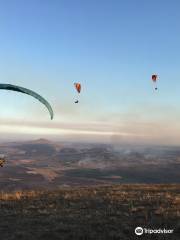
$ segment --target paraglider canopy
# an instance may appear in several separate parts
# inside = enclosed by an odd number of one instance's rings
[[[152,81],[155,82],[157,81],[158,77],[158,75],[154,74],[152,76]]]
[[[79,83],[74,83],[74,85],[78,93],[82,92],[81,91],[81,84]]]
[[[43,104],[44,104],[47,109],[48,109],[51,119],[53,119],[53,111],[51,106],[46,99],[45,100],[42,96],[35,92],[29,89],[28,89],[18,86],[10,84],[0,84],[0,89],[5,90],[7,90],[19,92],[29,95],[35,98],[41,102]]]

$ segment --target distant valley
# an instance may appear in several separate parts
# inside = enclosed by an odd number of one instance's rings
[[[52,189],[61,187],[80,186],[101,185],[125,183],[180,183],[180,147],[146,146],[121,146],[115,147],[110,145],[100,144],[64,143],[58,142],[52,142],[45,139],[38,139],[40,140],[21,142],[10,142],[0,144],[0,153],[6,156],[6,162],[3,168],[0,168],[0,189],[8,191],[22,189]]]

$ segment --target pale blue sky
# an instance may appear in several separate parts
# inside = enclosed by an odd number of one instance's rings
[[[40,93],[49,100],[55,110],[55,118],[54,122],[49,123],[49,116],[44,108],[29,97],[1,91],[0,96],[1,117],[2,127],[9,120],[8,128],[10,133],[12,125],[20,124],[23,120],[29,128],[32,122],[37,124],[37,129],[32,130],[38,134],[38,122],[43,122],[48,130],[54,127],[59,122],[58,129],[61,128],[61,123],[68,123],[74,128],[81,130],[81,124],[79,128],[73,125],[81,123],[87,126],[88,131],[95,122],[94,131],[98,132],[102,123],[107,124],[106,129],[109,135],[113,132],[132,134],[132,126],[142,131],[142,124],[155,124],[162,126],[162,120],[165,127],[162,131],[167,130],[167,124],[173,123],[173,129],[168,125],[169,132],[165,136],[170,136],[172,131],[177,132],[180,127],[178,123],[180,119],[180,59],[180,26],[180,2],[176,0],[155,0],[149,1],[135,0],[93,0],[89,1],[83,0],[52,0],[37,0],[25,1],[1,0],[0,5],[0,82],[11,83],[30,88]],[[80,81],[83,89],[78,106],[73,104],[76,94],[73,88],[73,81]],[[160,77],[158,85],[159,91],[155,94],[151,82],[151,73],[157,73]],[[143,128],[145,135],[153,130]],[[133,124],[139,120],[140,127]],[[176,138],[180,139],[180,135],[176,134]]]

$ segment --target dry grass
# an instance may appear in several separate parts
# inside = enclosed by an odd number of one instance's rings
[[[14,234],[14,231],[20,231],[23,236],[16,235],[13,239],[74,239],[110,239],[134,239],[134,228],[137,226],[151,226],[163,228],[169,226],[170,230],[173,226],[178,235],[180,219],[180,185],[143,185],[135,184],[133,185],[120,185],[74,188],[65,188],[55,191],[18,191],[10,193],[0,192],[0,232],[2,239],[10,240],[12,236],[9,234]],[[8,231],[1,231],[5,226],[7,221]],[[175,234],[173,239],[180,239]],[[131,233],[132,238],[128,238]],[[62,238],[58,238],[61,234]]]
[[[44,192],[39,191],[41,192],[30,190],[32,191],[17,191],[9,193],[1,192],[0,193],[0,201],[17,201],[22,199],[33,198],[38,197]]]

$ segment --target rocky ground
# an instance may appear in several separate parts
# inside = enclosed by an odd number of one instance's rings
[[[117,185],[107,186],[85,187],[66,188],[55,191],[34,191],[24,192],[0,193],[0,240],[37,240],[35,239],[49,240],[62,239],[71,240],[75,239],[80,240],[123,240],[146,239],[171,239],[176,240],[180,239],[180,185],[176,184],[168,185],[148,185],[137,184],[132,185]],[[134,229],[138,226],[143,228],[160,229],[174,229],[174,234],[144,234],[140,236],[135,236]]]

